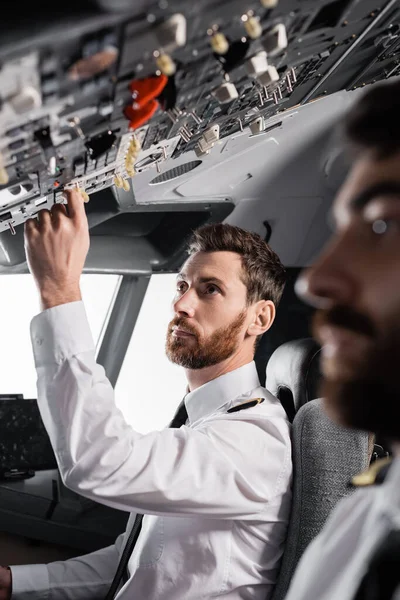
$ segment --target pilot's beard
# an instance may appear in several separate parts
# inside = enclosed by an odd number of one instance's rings
[[[341,380],[324,378],[321,387],[321,395],[325,400],[325,404],[327,411],[332,418],[343,425],[353,428],[378,433],[383,437],[394,440],[400,440],[400,328],[397,324],[388,329],[388,334],[381,338],[377,336],[371,350],[366,354],[365,358],[351,378]]]
[[[215,365],[231,357],[237,349],[238,345],[238,337],[246,318],[246,312],[242,311],[238,316],[231,324],[225,327],[221,327],[206,339],[199,338],[196,332],[189,327],[187,322],[183,319],[176,318],[169,324],[166,343],[166,354],[170,361],[185,368],[196,370],[201,369]],[[172,326],[181,326],[195,334],[196,338],[196,345],[190,345],[185,344],[185,339],[176,338],[172,336]]]

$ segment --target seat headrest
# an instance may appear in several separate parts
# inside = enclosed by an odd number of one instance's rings
[[[279,398],[288,415],[291,422],[299,408],[309,401],[319,397],[318,390],[320,375],[319,361],[320,357],[320,347],[311,337],[288,342],[279,347],[272,355],[267,365],[266,388],[274,395]]]

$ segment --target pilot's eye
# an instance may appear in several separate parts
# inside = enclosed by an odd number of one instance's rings
[[[397,196],[396,199],[377,199],[366,206],[363,212],[363,216],[368,225],[369,231],[372,231],[375,236],[381,237],[385,237],[389,234],[398,234],[400,231],[400,215],[398,209],[399,198]]]
[[[382,219],[377,219],[379,220],[374,221],[371,226],[374,233],[378,235],[382,235],[387,232],[388,228],[388,223],[387,221]]]
[[[207,286],[206,290],[206,294],[211,295],[215,295],[215,294],[220,292],[220,290],[216,285],[212,284],[211,284]]]
[[[180,293],[184,293],[184,290],[185,292],[187,286],[186,282],[182,281],[181,281],[177,283],[177,291]]]
[[[378,219],[371,221],[371,227],[373,232],[378,236],[383,236],[390,232],[399,231],[399,222],[394,219],[388,218],[386,219]]]

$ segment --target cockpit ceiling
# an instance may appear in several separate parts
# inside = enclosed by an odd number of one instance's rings
[[[161,1],[140,3],[141,11],[105,13],[75,2],[57,9],[57,18],[35,11],[35,28],[30,20],[13,19],[11,11],[0,25],[0,250],[7,255],[9,239],[28,218],[62,200],[63,188],[75,185],[91,195],[90,212],[95,235],[107,235],[107,197],[110,203],[111,230],[115,230],[115,213],[137,213],[150,203],[161,205],[208,201],[194,182],[236,153],[265,149],[280,128],[291,128],[290,115],[301,114],[310,103],[339,91],[356,89],[400,74],[400,2],[396,0],[242,0]],[[241,185],[252,175],[237,160],[226,164],[230,180],[224,188],[218,175],[219,187],[211,196],[211,203],[240,202]],[[124,231],[134,222],[130,216]],[[312,131],[312,112],[307,113]],[[101,230],[94,227],[101,222]]]

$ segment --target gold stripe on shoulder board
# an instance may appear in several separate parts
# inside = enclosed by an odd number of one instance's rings
[[[227,413],[232,413],[251,408],[260,404],[266,400],[263,398],[256,398],[237,405],[227,410]]]
[[[386,457],[376,461],[367,469],[359,474],[355,475],[351,480],[351,484],[356,487],[364,487],[374,485],[379,474],[384,468],[392,462],[392,458]]]

